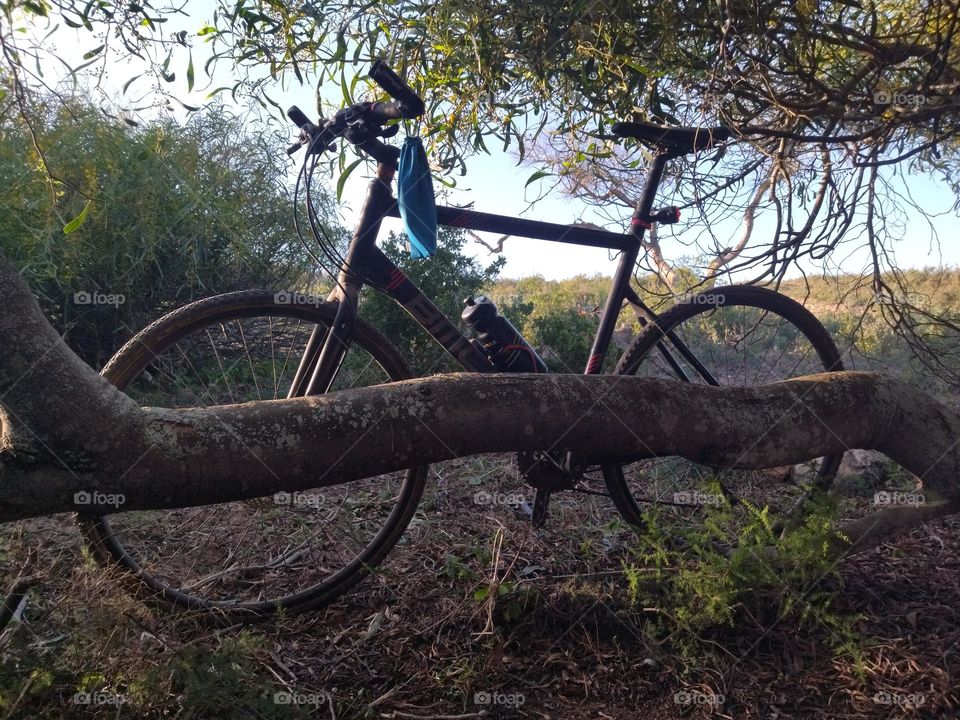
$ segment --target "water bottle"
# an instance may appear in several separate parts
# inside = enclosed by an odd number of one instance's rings
[[[470,329],[475,332],[483,350],[497,369],[504,372],[524,372],[547,373],[547,367],[544,362],[514,326],[504,317],[500,315],[495,305],[488,297],[480,296],[467,298],[461,318]]]

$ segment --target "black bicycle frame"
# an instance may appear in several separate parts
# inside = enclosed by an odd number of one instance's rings
[[[370,183],[360,218],[338,278],[338,287],[330,296],[340,301],[333,324],[329,329],[317,326],[311,335],[289,393],[290,397],[328,392],[347,351],[359,304],[359,296],[364,284],[369,284],[401,305],[468,372],[490,372],[496,370],[483,352],[473,345],[468,339],[376,245],[383,217],[400,217],[399,209],[391,189],[395,168],[381,161],[376,176]],[[655,157],[631,221],[630,233],[626,234],[523,219],[458,208],[438,206],[437,215],[439,225],[620,251],[620,258],[593,343],[585,374],[600,374],[624,299],[645,308],[641,300],[630,287],[629,282],[639,255],[655,197],[669,156],[659,152]]]

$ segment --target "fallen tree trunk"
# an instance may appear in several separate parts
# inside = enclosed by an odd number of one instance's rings
[[[636,458],[673,455],[720,467],[755,468],[783,466],[851,448],[877,449],[924,479],[925,487],[958,500],[960,420],[946,408],[902,382],[872,373],[835,373],[752,388],[718,388],[654,379],[621,378],[613,376],[452,374],[346,391],[326,396],[178,410],[137,407],[120,446],[104,447],[96,428],[131,419],[105,414],[90,430],[90,457],[103,458],[102,466],[66,466],[11,457],[0,466],[0,520],[76,509],[72,495],[82,491],[125,495],[124,510],[197,505],[341,483],[415,465],[483,453],[552,448],[586,453],[598,458]]]
[[[454,374],[353,390],[323,396],[207,408],[172,409],[140,408],[77,359],[46,322],[23,283],[0,258],[0,289],[8,304],[0,319],[4,341],[0,349],[0,521],[79,509],[74,501],[77,492],[124,497],[123,510],[179,507],[235,500],[340,483],[411,466],[482,453],[540,449],[571,450],[600,460],[675,455],[719,467],[756,468],[783,466],[853,448],[878,449],[924,480],[925,489],[939,493],[945,502],[923,509],[922,518],[954,510],[960,501],[960,418],[951,410],[899,380],[872,373],[824,374],[755,388],[717,388],[670,381],[611,376]],[[861,527],[853,542],[881,527],[888,531],[900,522],[888,520]]]

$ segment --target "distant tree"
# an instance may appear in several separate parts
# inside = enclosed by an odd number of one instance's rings
[[[0,125],[0,199],[6,211],[0,215],[0,248],[22,271],[41,300],[43,308],[74,349],[95,366],[102,364],[125,338],[168,309],[206,295],[250,287],[291,287],[306,270],[308,259],[293,230],[287,161],[281,144],[272,134],[246,131],[243,121],[218,104],[193,115],[184,126],[169,119],[141,126],[110,116],[80,99],[47,99],[34,103],[30,113],[37,119],[29,129],[17,114],[7,114]]]
[[[596,279],[592,282],[582,277],[561,281],[547,281],[540,277],[530,277],[493,288],[491,296],[500,303],[501,310],[543,357],[551,371],[581,373],[586,366],[591,346],[599,321],[599,314],[611,281],[607,278],[600,279],[601,288],[596,287]],[[622,319],[629,321],[629,315]]]

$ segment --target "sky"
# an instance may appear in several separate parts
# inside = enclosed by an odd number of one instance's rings
[[[589,222],[603,223],[585,202],[562,195],[559,190],[548,191],[550,178],[525,186],[534,168],[528,165],[517,166],[517,159],[509,152],[494,150],[492,155],[480,155],[467,159],[467,176],[457,178],[458,187],[445,198],[445,204],[460,205],[472,204],[473,209],[558,223]],[[957,218],[949,209],[953,201],[952,192],[929,177],[912,175],[900,190],[909,193],[933,216],[933,231],[920,215],[910,218],[893,248],[902,267],[960,266],[960,241],[956,238]],[[517,237],[511,237],[504,246],[505,265],[501,277],[543,276],[548,279],[561,279],[578,275],[613,274],[616,262],[609,251]],[[233,79],[221,68],[209,82],[201,69],[208,53],[200,38],[193,38],[193,53],[197,82],[194,92],[188,93],[183,79],[185,67],[170,67],[178,72],[177,82],[171,86],[181,100],[196,106],[204,103],[211,88],[232,84]],[[346,183],[340,212],[343,223],[350,228],[356,220],[373,169],[373,163],[357,168]],[[80,64],[82,55],[100,42],[84,31],[65,31],[61,27],[56,36],[57,51],[70,64]],[[833,256],[830,271],[860,272],[869,265],[869,253],[854,237]],[[661,230],[661,241],[667,260],[678,260],[686,252],[678,237],[696,235],[695,221],[682,218],[680,223]],[[271,91],[271,96],[284,106],[297,104],[311,117],[316,109],[315,87],[293,85]],[[122,83],[140,71],[135,62],[108,60],[103,89],[123,103]],[[204,12],[212,6],[208,2],[190,4],[191,15],[173,19],[167,29],[170,33],[182,28],[193,34],[204,24]],[[740,232],[740,221],[732,219],[714,229],[719,237],[735,238]],[[772,217],[760,217],[753,231],[758,238],[773,233]],[[467,251],[486,264],[495,257],[478,243],[469,243]],[[822,267],[807,263],[793,272],[822,273]],[[386,219],[384,230],[402,230],[400,220]],[[325,97],[331,101],[340,96],[339,88],[333,87]],[[669,198],[660,197],[658,205],[670,204]],[[497,236],[483,235],[488,242],[496,242]],[[47,68],[55,78],[59,67]],[[333,187],[336,178],[324,179]]]

